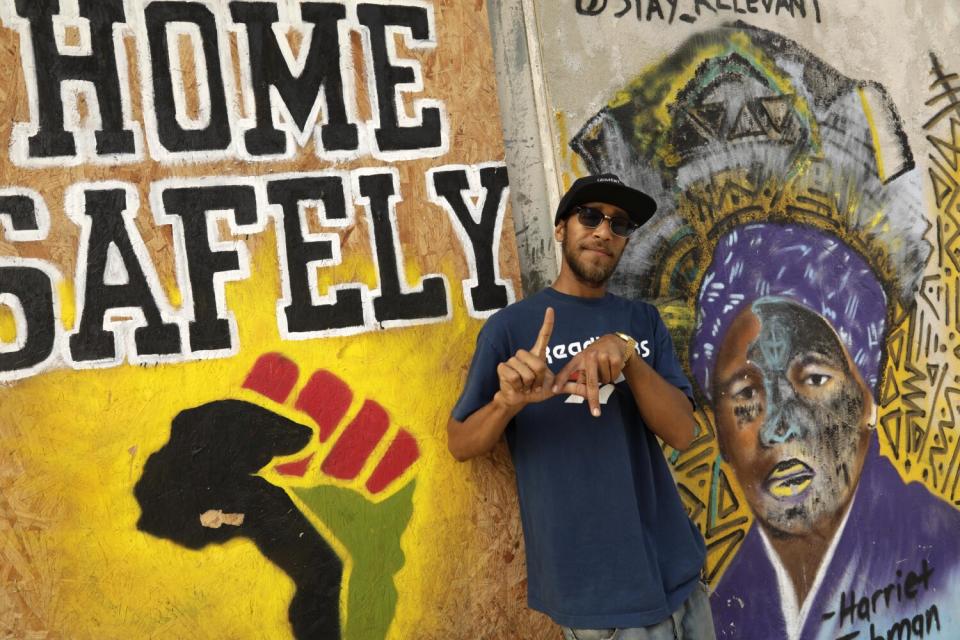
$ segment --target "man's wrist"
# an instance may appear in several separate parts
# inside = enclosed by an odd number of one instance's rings
[[[507,401],[502,391],[498,390],[493,397],[492,402],[496,409],[510,418],[517,414],[523,407],[523,403],[516,404],[512,404]]]
[[[621,339],[625,344],[623,356],[624,367],[628,364],[636,353],[637,341],[631,336],[623,332],[613,332],[617,337]]]
[[[622,371],[625,377],[631,378],[642,384],[646,384],[649,375],[656,372],[642,357],[634,357],[625,363]]]

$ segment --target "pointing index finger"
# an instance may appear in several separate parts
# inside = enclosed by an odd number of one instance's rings
[[[539,358],[543,358],[545,354],[553,329],[554,323],[554,311],[552,307],[548,307],[545,311],[543,323],[535,343],[531,349],[531,353]]]

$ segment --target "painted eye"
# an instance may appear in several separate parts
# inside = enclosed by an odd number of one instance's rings
[[[824,374],[818,373],[814,373],[807,376],[804,380],[804,384],[815,387],[819,387],[825,385],[828,381],[832,379],[832,376]]]
[[[741,401],[747,401],[755,399],[757,395],[757,388],[751,385],[743,388],[735,393],[734,396],[735,399]]]

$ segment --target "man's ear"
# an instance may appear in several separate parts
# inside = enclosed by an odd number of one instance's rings
[[[557,242],[562,242],[565,234],[566,220],[562,220],[555,226],[555,230],[554,235]]]

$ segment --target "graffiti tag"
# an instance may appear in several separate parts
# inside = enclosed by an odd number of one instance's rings
[[[577,14],[585,16],[599,16],[606,13],[620,19],[631,14],[639,22],[651,22],[655,20],[672,25],[676,21],[694,24],[701,16],[730,14],[748,16],[752,14],[760,14],[780,16],[788,15],[792,18],[801,19],[812,18],[818,23],[822,22],[819,0],[615,0],[611,3],[606,0],[575,0],[575,7]]]
[[[905,601],[918,599],[921,595],[931,590],[930,580],[935,570],[924,558],[916,571],[910,569],[905,576],[903,570],[897,569],[895,580],[870,592],[866,592],[859,598],[854,590],[841,592],[838,609],[822,614],[825,621],[839,613],[840,626],[853,625],[861,622],[870,623],[869,638],[876,638],[907,637],[922,638],[934,631],[941,631],[939,610],[936,604],[932,604],[923,612],[911,617],[902,615],[900,605]],[[883,614],[889,611],[895,613],[896,620],[892,623],[888,632],[884,634],[876,630],[877,616],[883,619]],[[836,640],[852,640],[860,637],[861,630],[855,629],[841,636]]]

